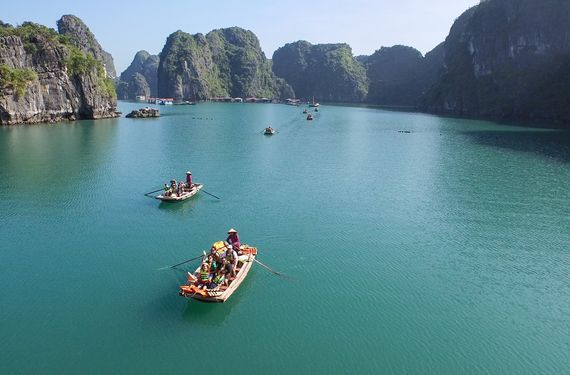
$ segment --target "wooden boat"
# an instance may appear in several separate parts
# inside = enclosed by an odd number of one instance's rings
[[[313,120],[314,119],[312,115],[310,114],[309,113],[306,119],[309,120]]]
[[[231,280],[227,286],[225,285],[215,289],[202,289],[193,284],[180,286],[179,291],[179,295],[184,297],[193,299],[204,302],[224,302],[234,293],[244,280],[252,266],[257,254],[257,248],[246,245],[242,245],[240,249],[242,255],[239,256],[238,261],[238,271],[234,279]],[[200,265],[195,271],[196,274],[200,271]],[[190,277],[188,282],[191,283]]]
[[[168,196],[165,196],[164,193],[157,196],[155,198],[160,200],[164,202],[176,202],[183,201],[190,198],[196,194],[202,189],[203,185],[204,184],[197,183],[193,184],[191,189],[183,189],[182,193],[179,197],[176,193],[174,193]]]
[[[264,132],[264,135],[272,135],[276,133],[275,129],[271,128],[266,128]]]
[[[303,112],[303,114],[307,114],[308,112],[306,108]]]

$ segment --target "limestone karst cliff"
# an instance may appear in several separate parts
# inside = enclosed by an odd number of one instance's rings
[[[445,57],[443,74],[424,98],[422,109],[432,112],[463,116],[488,117],[553,121],[570,123],[570,1],[550,0],[488,0],[468,10],[456,20],[445,42]]]
[[[41,25],[26,22],[16,28],[6,24],[0,25],[0,124],[33,123],[83,119],[94,119],[116,116],[116,96],[112,79],[107,76],[103,61],[104,57],[79,49],[72,39],[78,40],[71,30],[61,35],[54,30]]]
[[[284,98],[294,96],[291,88],[285,81],[276,77],[271,69],[271,63],[265,56],[254,33],[237,27],[214,30],[205,35],[201,34],[191,35],[182,31],[178,31],[170,35],[160,55],[160,61],[158,69],[158,95],[165,97],[172,97],[178,100],[200,100],[216,96]]]
[[[134,100],[137,96],[154,97],[158,96],[158,74],[159,56],[155,55],[151,55],[146,51],[138,51],[131,64],[125,71],[121,73],[120,79],[117,86],[117,94],[119,99],[128,100]]]
[[[339,102],[360,102],[365,100],[367,94],[368,84],[364,66],[354,58],[350,47],[346,44],[320,44],[314,45],[305,41],[298,41],[286,45],[276,50],[272,57],[274,73],[290,84],[298,97],[307,99],[315,97],[320,101]]]

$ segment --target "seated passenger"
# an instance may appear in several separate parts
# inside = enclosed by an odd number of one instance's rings
[[[226,266],[227,273],[228,273],[230,277],[235,277],[238,263],[238,256],[237,252],[233,249],[229,247],[225,254]]]
[[[209,265],[210,270],[212,274],[214,274],[220,269],[219,264],[220,266],[217,255],[213,254],[209,254],[206,261]]]
[[[223,269],[219,269],[216,274],[213,278],[209,285],[208,289],[217,289],[218,287],[223,285],[225,281],[225,272],[227,272]]]
[[[197,276],[197,280],[196,285],[197,286],[204,289],[209,285],[211,277],[210,276],[210,272],[208,264],[205,262],[202,264]]]

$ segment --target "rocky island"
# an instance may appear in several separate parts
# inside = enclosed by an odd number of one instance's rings
[[[151,118],[160,117],[160,113],[158,109],[147,107],[132,111],[124,117],[128,118]]]
[[[261,49],[258,38],[253,32],[237,27],[214,30],[205,35],[201,34],[192,35],[181,31],[177,31],[169,36],[160,55],[160,62],[158,68],[158,95],[162,97],[170,97],[178,101],[190,100],[192,101],[208,99],[212,97],[247,97],[288,98],[294,95],[293,90],[282,78],[278,78],[272,71],[270,62]]]
[[[158,80],[157,73],[160,59],[159,56],[150,54],[146,51],[138,51],[131,64],[120,76],[119,82],[117,86],[117,94],[119,99],[126,100],[135,100],[137,96],[154,97],[158,97]]]
[[[361,102],[365,100],[368,88],[368,83],[365,68],[354,58],[351,48],[346,44],[321,44],[313,45],[306,41],[298,41],[293,43],[289,43],[275,51],[272,58],[274,71],[276,75],[283,78],[292,86],[295,93],[298,97],[308,99],[314,97],[321,101],[338,102]]]
[[[110,56],[103,51],[88,28],[79,18],[72,16],[64,16],[58,22],[59,32],[45,26],[27,22],[17,27],[0,22],[0,125],[27,123],[54,122],[65,120],[94,119],[116,117],[116,95],[113,80],[109,72],[114,72]]]

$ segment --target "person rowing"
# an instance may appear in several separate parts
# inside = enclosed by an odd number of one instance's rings
[[[192,173],[191,171],[187,171],[186,174],[186,189],[191,190],[193,185],[192,180]]]
[[[230,228],[228,231],[228,236],[226,240],[226,241],[236,252],[239,251],[241,245],[238,233],[234,228]]]

